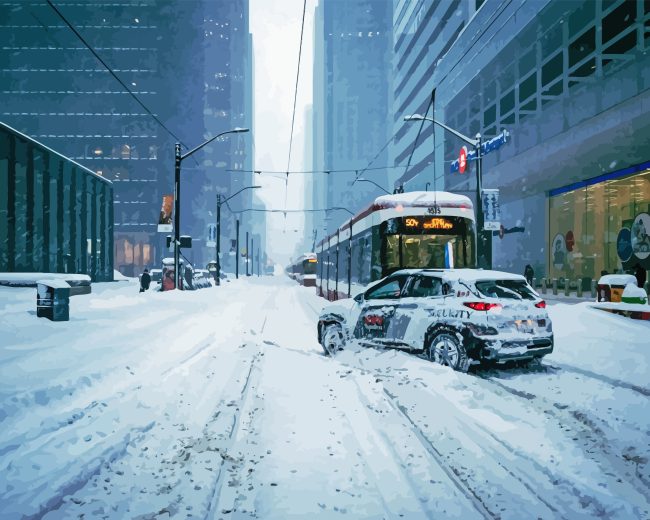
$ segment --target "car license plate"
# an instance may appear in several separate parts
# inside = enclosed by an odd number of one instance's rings
[[[534,329],[532,320],[515,320],[515,323],[518,331],[524,333],[528,334],[532,334],[534,333]]]

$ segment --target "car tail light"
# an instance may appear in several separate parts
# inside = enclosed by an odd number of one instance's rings
[[[488,311],[492,309],[498,309],[502,308],[501,304],[496,303],[478,302],[465,302],[462,304],[474,310],[481,311]]]
[[[366,315],[364,318],[364,322],[366,325],[375,326],[382,326],[384,320],[382,316],[372,315]]]
[[[535,307],[544,309],[545,307],[546,309],[546,302],[544,300],[538,301],[540,302],[535,303]]]

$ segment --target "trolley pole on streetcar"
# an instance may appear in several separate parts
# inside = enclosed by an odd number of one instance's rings
[[[434,123],[473,147],[475,152],[477,165],[476,170],[476,209],[477,231],[476,263],[477,267],[483,267],[479,263],[487,262],[486,249],[487,248],[485,231],[483,230],[484,220],[483,210],[481,197],[482,181],[482,141],[481,134],[477,133],[475,139],[470,138],[435,119],[418,114],[414,114],[404,117],[404,121],[421,121],[425,120]],[[486,266],[491,268],[491,265]]]
[[[174,281],[176,290],[180,287],[179,259],[180,253],[180,188],[181,166],[182,161],[213,141],[222,136],[233,133],[240,133],[249,132],[249,128],[237,128],[218,134],[189,151],[185,155],[181,154],[181,147],[180,143],[175,143],[175,169],[174,194],[175,198],[174,209],[175,213],[174,218],[174,273],[175,279]]]

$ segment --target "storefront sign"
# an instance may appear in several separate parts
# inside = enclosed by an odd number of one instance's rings
[[[503,145],[507,143],[510,137],[510,133],[504,129],[500,135],[486,141],[481,144],[481,154],[482,156],[500,148]],[[460,154],[459,158],[452,162],[450,166],[450,172],[454,173],[458,171],[462,174],[464,170],[460,171]],[[466,153],[466,162],[471,161],[476,159],[476,149],[472,149]]]
[[[622,262],[627,262],[631,258],[633,251],[631,241],[631,234],[630,229],[623,227],[619,232],[617,237],[616,246],[617,254]]]
[[[568,252],[572,252],[575,241],[573,232],[570,230],[566,233],[565,237],[565,241],[566,249]]]
[[[557,269],[561,271],[564,267],[566,256],[566,248],[565,239],[564,235],[558,233],[553,240],[552,246],[552,250],[553,266]]]
[[[631,234],[631,245],[634,255],[641,260],[648,258],[650,255],[650,235],[648,234],[650,231],[650,215],[647,213],[641,213],[636,216],[632,225]]]

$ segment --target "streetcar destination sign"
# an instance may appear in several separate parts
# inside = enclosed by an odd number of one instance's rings
[[[498,149],[503,145],[507,143],[511,135],[505,128],[500,135],[481,143],[481,155],[484,156],[490,152]],[[476,160],[476,149],[468,150],[465,156],[464,154],[466,164],[467,163],[472,160]],[[462,174],[464,170],[460,171],[460,159],[455,159],[450,166],[450,173],[461,171]]]

